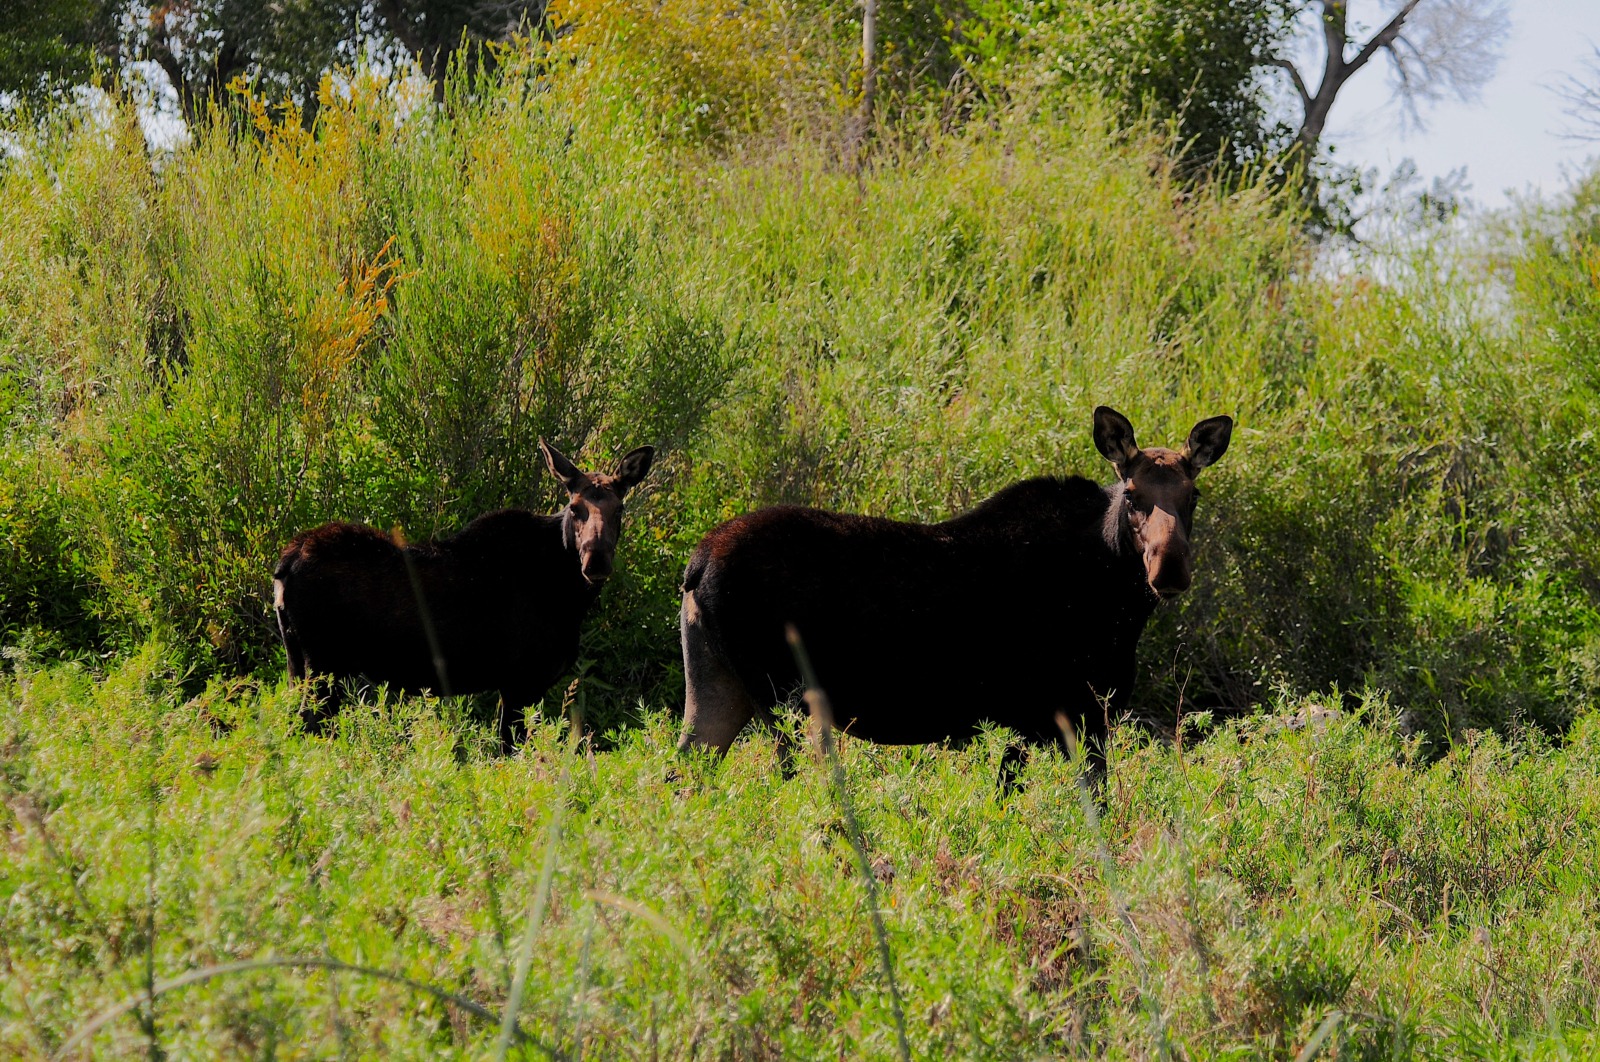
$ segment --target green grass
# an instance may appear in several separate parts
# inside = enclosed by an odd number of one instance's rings
[[[674,721],[655,712],[598,755],[545,724],[515,758],[492,756],[492,733],[433,700],[376,701],[348,709],[330,740],[298,733],[296,694],[277,685],[217,682],[186,698],[163,652],[153,646],[99,677],[75,665],[22,669],[0,688],[0,808],[0,1054],[44,1058],[99,1012],[160,980],[221,964],[280,957],[333,960],[396,974],[502,1014],[524,934],[532,939],[518,1022],[528,1037],[570,1058],[894,1057],[895,1032],[861,880],[828,766],[803,753],[786,780],[772,739],[749,735],[720,766],[676,757]],[[1530,731],[1508,741],[1482,733],[1426,764],[1373,702],[1348,715],[1309,699],[1166,746],[1121,729],[1097,826],[1059,755],[1035,756],[1016,794],[995,788],[1004,735],[990,734],[961,751],[842,743],[841,760],[866,846],[915,1057],[1294,1058],[1321,1027],[1321,1058],[1580,1058],[1598,1048],[1600,941],[1592,871],[1600,857],[1600,716],[1582,715],[1560,747]],[[423,992],[366,975],[261,967],[163,993],[145,1024],[130,1012],[94,1035],[94,1057],[142,1057],[152,1036],[168,1057],[490,1057],[499,1029]]]

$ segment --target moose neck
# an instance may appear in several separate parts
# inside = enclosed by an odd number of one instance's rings
[[[1127,517],[1127,510],[1124,504],[1125,485],[1120,478],[1117,482],[1106,488],[1108,503],[1102,529],[1102,536],[1106,546],[1114,556],[1134,555],[1132,532]]]

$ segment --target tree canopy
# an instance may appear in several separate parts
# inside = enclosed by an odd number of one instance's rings
[[[108,0],[45,0],[36,4],[15,0],[0,0],[0,95],[35,104],[91,77],[96,57],[114,37],[114,12]]]
[[[832,108],[858,124],[877,109],[881,121],[1026,92],[1092,92],[1111,101],[1124,117],[1169,122],[1192,172],[1293,157],[1315,170],[1330,109],[1345,83],[1377,57],[1386,57],[1397,107],[1414,119],[1429,102],[1474,96],[1492,74],[1507,24],[1502,0],[874,0],[823,0],[807,5],[759,0],[286,0],[51,0],[35,6],[0,0],[0,91],[12,100],[38,100],[88,78],[97,60],[115,75],[148,61],[164,72],[189,123],[242,74],[264,95],[294,101],[308,127],[314,121],[318,87],[327,72],[367,61],[381,68],[415,63],[442,103],[451,63],[464,55],[481,67],[497,61],[493,46],[525,33],[559,36],[591,57],[607,55],[639,69],[643,95],[658,94],[663,120],[694,135]]]

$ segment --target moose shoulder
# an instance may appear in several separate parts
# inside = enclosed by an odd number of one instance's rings
[[[644,446],[624,456],[614,475],[582,472],[558,451],[539,440],[547,466],[569,493],[568,505],[556,516],[511,509],[481,515],[453,536],[424,544],[402,545],[374,527],[333,522],[297,535],[284,549],[273,574],[275,611],[293,679],[327,677],[320,715],[337,710],[337,680],[360,676],[404,690],[461,694],[497,690],[502,697],[501,739],[509,748],[521,735],[522,715],[577,658],[581,623],[612,569],[621,527],[624,495],[648,473],[654,450]]]
[[[1192,578],[1189,540],[1196,497],[1194,476],[1225,453],[1233,424],[1226,416],[1197,423],[1182,450],[1138,448],[1128,419],[1102,406],[1094,412],[1094,442],[1118,473],[1110,488],[1082,478],[1036,478],[1013,484],[961,516],[928,525],[794,507],[770,507],[724,523],[707,534],[690,559],[684,578],[681,617],[686,684],[685,731],[679,747],[706,746],[725,751],[745,724],[791,692],[800,680],[784,637],[786,623],[798,628],[841,729],[882,743],[919,743],[967,737],[986,721],[1011,727],[1031,742],[1060,742],[1059,712],[1088,739],[1092,770],[1102,771],[1107,720],[1125,708],[1134,682],[1136,644],[1158,601],[1183,593]]]

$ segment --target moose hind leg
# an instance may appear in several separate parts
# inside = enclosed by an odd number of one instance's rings
[[[273,584],[274,592],[274,610],[280,636],[286,650],[288,675],[291,680],[304,680],[307,675],[305,656],[298,633],[289,615],[284,603],[285,585],[282,579],[275,579]]]
[[[724,755],[739,733],[757,713],[758,706],[739,677],[716,652],[701,621],[693,593],[685,592],[682,613],[682,643],[686,684],[685,725],[678,747],[681,752],[693,747],[709,747]]]
[[[996,787],[1000,797],[1009,797],[1021,791],[1021,775],[1028,762],[1031,746],[1024,739],[1009,741],[1002,754],[996,781]]]

